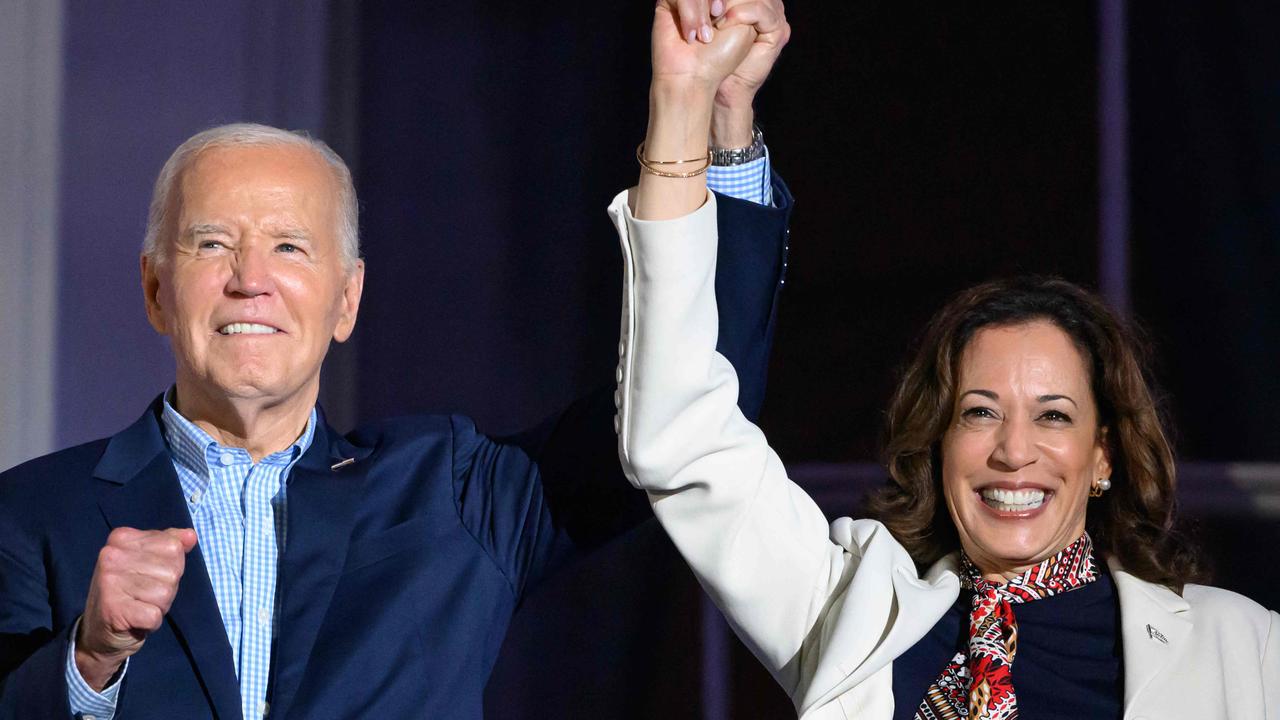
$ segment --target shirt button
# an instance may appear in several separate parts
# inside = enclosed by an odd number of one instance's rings
[[[623,342],[619,342],[618,347],[618,353],[619,357],[624,356],[625,352],[625,345]]]
[[[265,608],[260,608],[257,613],[257,618],[260,623],[265,625],[269,623],[271,619],[271,615],[269,610]]]
[[[619,365],[616,370],[615,375],[615,382],[622,382],[623,378],[623,369],[621,365]]]
[[[234,463],[235,459],[234,455],[229,452],[224,452],[219,456],[219,461],[223,466],[228,466]]]
[[[194,504],[198,504],[201,500],[203,496],[203,492],[199,490],[195,490],[190,496],[190,502]]]
[[[84,714],[81,716],[83,720],[97,720],[96,716],[91,714]]]
[[[264,701],[260,701],[258,704],[258,714],[263,717],[267,716],[270,708],[269,704]]]
[[[613,421],[613,427],[616,434],[620,432],[620,419],[618,416],[614,416]]]
[[[613,397],[614,401],[616,407],[620,409],[621,405],[621,399],[622,399],[620,391],[616,390]]]

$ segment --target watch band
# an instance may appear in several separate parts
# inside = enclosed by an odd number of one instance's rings
[[[765,148],[762,133],[758,126],[752,125],[752,143],[746,147],[732,148],[721,148],[712,146],[710,150],[711,164],[717,166],[727,166],[740,165],[760,159],[765,156]]]

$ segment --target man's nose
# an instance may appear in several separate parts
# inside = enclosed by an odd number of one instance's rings
[[[227,291],[232,294],[252,297],[273,292],[274,284],[269,253],[256,247],[243,247],[235,255],[227,285]]]
[[[1040,455],[1034,441],[1032,423],[1027,419],[1007,416],[997,432],[996,443],[990,459],[1004,470],[1017,470],[1036,461]]]

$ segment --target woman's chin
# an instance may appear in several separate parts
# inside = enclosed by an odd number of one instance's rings
[[[1029,517],[1000,517],[992,521],[983,522],[983,528],[969,534],[973,547],[965,547],[967,553],[983,572],[1017,573],[1052,556],[1074,538],[1062,542],[1057,536],[1056,527],[1050,527],[1048,523],[1034,521],[1048,519],[1045,515],[1034,515]]]
[[[961,529],[962,544],[966,553],[984,575],[1000,575],[1012,577],[1054,555],[1080,535],[1066,531],[1071,524],[1062,514],[1069,507],[1063,504],[1063,496],[1053,491],[1046,491],[1041,502],[1032,506],[1001,503],[984,498],[976,491],[969,495],[957,524],[965,526]],[[1078,524],[1083,532],[1083,518]]]

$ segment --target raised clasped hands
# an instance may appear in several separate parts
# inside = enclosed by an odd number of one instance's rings
[[[706,158],[708,143],[723,147],[743,147],[751,143],[752,102],[791,33],[779,0],[661,0],[656,5],[651,40],[653,78],[650,90],[650,117],[644,152],[647,163],[676,168],[681,173],[661,176],[651,172],[642,173],[636,194],[631,197],[632,210],[639,219],[669,219],[693,211],[706,200],[705,177],[693,170],[699,158]]]
[[[653,77],[656,84],[695,84],[714,93],[714,112],[711,129],[712,143],[723,148],[749,145],[753,116],[752,103],[790,37],[790,30],[782,0],[661,0],[657,3],[652,39]]]
[[[757,34],[753,26],[745,25],[712,27],[706,18],[699,21],[699,30],[684,31],[677,13],[676,0],[660,0],[655,9],[651,48],[653,72],[653,84],[657,86],[687,88],[709,94],[716,92],[720,84],[744,59]]]

